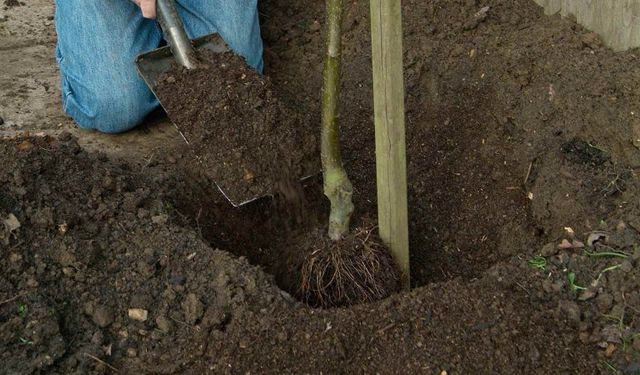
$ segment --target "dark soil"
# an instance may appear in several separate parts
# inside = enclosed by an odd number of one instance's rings
[[[4,187],[0,195],[0,216],[3,220],[2,272],[0,281],[0,307],[2,360],[4,373],[15,374],[54,372],[69,374],[109,371],[97,358],[130,358],[132,368],[139,362],[157,363],[162,372],[181,369],[182,363],[169,364],[156,356],[172,357],[173,336],[169,333],[185,329],[189,336],[198,335],[194,327],[198,325],[206,337],[213,330],[223,330],[236,317],[232,306],[240,304],[250,309],[275,308],[287,300],[266,275],[246,262],[209,248],[194,231],[175,226],[171,206],[163,198],[162,188],[151,190],[154,181],[162,186],[170,185],[159,172],[147,179],[144,172],[113,164],[100,155],[88,155],[70,138],[60,142],[47,139],[15,140],[1,143],[4,166],[0,171],[0,180]],[[146,321],[136,321],[130,317],[130,309],[149,311]],[[273,293],[258,295],[254,293],[270,289]],[[153,372],[154,364],[142,372]],[[185,336],[186,343],[194,338]]]
[[[297,294],[304,250],[294,238],[322,227],[327,212],[318,177],[307,181],[304,222],[290,230],[278,205],[267,199],[235,210],[192,168],[190,155],[172,155],[153,163],[121,163],[82,151],[71,139],[0,141],[0,352],[2,367],[7,373],[109,373],[111,365],[122,373],[383,373],[476,374],[636,374],[640,372],[640,206],[638,176],[640,152],[634,147],[640,74],[636,50],[616,54],[602,47],[598,39],[569,20],[546,16],[530,0],[411,0],[404,1],[407,104],[407,135],[413,291],[349,308],[318,310],[296,302],[275,285]],[[306,114],[308,124],[319,124],[319,98],[324,4],[316,1],[263,0],[261,5],[270,91],[287,107]],[[375,218],[374,142],[372,122],[368,2],[356,1],[347,3],[342,112],[344,155],[355,187],[356,225]],[[484,6],[490,7],[483,19],[473,16]],[[261,265],[274,279],[250,264]],[[239,259],[215,248],[248,258]]]
[[[7,374],[44,373],[204,373],[297,373],[321,370],[328,373],[381,372],[484,373],[598,373],[598,360],[589,347],[580,343],[577,333],[575,311],[566,314],[566,293],[544,294],[535,273],[519,262],[497,266],[479,280],[458,279],[399,294],[380,302],[335,310],[315,310],[298,303],[276,287],[271,278],[245,260],[208,247],[194,230],[182,227],[180,214],[174,210],[162,188],[179,183],[179,176],[165,173],[160,166],[143,171],[83,152],[72,139],[19,139],[0,142],[2,195],[0,213],[3,218],[0,295],[0,340],[3,368]]]
[[[587,164],[596,167],[602,165],[609,160],[607,153],[603,150],[592,144],[583,140],[574,138],[562,145],[562,150],[566,155],[567,158],[574,162]]]
[[[407,93],[407,140],[410,230],[413,282],[417,285],[459,277],[475,277],[497,261],[558,238],[566,225],[578,230],[592,230],[603,217],[617,214],[621,220],[636,220],[628,212],[630,197],[604,196],[603,189],[625,171],[638,172],[640,153],[632,144],[633,128],[638,126],[635,85],[640,84],[640,68],[636,68],[636,52],[614,53],[602,46],[599,39],[570,20],[546,16],[532,1],[418,0],[404,2],[405,74]],[[325,8],[323,2],[274,0],[263,2],[267,65],[266,71],[283,97],[313,114],[319,114],[323,42],[321,34]],[[368,2],[354,2],[347,4],[345,23],[342,116],[344,151],[348,172],[354,183],[357,214],[375,217],[375,142],[373,133]],[[608,161],[596,166],[584,165],[562,149],[572,139],[594,145],[603,151]],[[490,6],[485,18],[477,21],[475,14],[485,6]],[[311,75],[317,79],[300,80]]]
[[[295,194],[292,183],[320,171],[315,133],[303,112],[296,112],[286,107],[274,94],[271,81],[261,76],[247,65],[242,58],[232,53],[213,53],[204,50],[199,57],[202,62],[197,69],[191,71],[176,65],[157,80],[156,90],[169,116],[189,143],[196,161],[236,206],[257,198],[277,192],[287,195]]]

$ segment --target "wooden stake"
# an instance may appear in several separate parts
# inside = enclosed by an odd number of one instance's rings
[[[371,0],[373,85],[374,93],[377,172],[378,206],[379,228],[381,238],[389,247],[395,260],[400,268],[403,287],[408,290],[410,283],[407,194],[405,128],[404,105],[404,91],[401,0]]]

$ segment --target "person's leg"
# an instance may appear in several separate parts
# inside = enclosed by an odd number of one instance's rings
[[[187,32],[191,38],[194,38],[215,32],[219,33],[232,50],[246,59],[247,63],[261,73],[263,68],[263,43],[261,38],[257,4],[257,0],[177,0],[178,10],[184,21]]]
[[[138,75],[133,61],[138,54],[157,48],[161,40],[161,35],[155,21],[143,19],[139,8],[129,0],[56,0],[56,28],[58,39],[56,54],[60,70],[64,110],[83,128],[94,129],[108,133],[118,133],[131,129],[140,123],[148,113],[158,106],[157,100]]]

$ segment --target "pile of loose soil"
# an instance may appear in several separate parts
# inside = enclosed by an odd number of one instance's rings
[[[536,292],[536,283],[541,282],[535,272],[523,272],[521,262],[500,264],[476,280],[459,279],[431,285],[378,302],[345,309],[317,310],[298,303],[275,286],[272,279],[255,266],[206,245],[196,231],[180,226],[180,215],[168,202],[162,188],[182,179],[159,168],[144,171],[107,160],[104,156],[86,154],[71,138],[56,140],[45,138],[18,139],[0,142],[0,180],[4,188],[0,194],[0,216],[3,220],[0,295],[0,343],[3,367],[10,373],[248,373],[352,372],[503,373],[600,373],[601,363],[588,346],[580,344],[575,328],[576,312],[567,313],[566,294]]]
[[[5,141],[0,144],[3,166],[0,170],[0,208],[2,249],[0,283],[0,357],[7,373],[93,373],[113,369],[99,358],[116,363],[124,361],[133,369],[144,363],[144,373],[178,371],[201,351],[206,351],[206,346],[191,347],[194,337],[203,336],[203,342],[209,341],[211,333],[224,331],[227,325],[254,309],[270,311],[292,303],[293,299],[276,287],[269,277],[242,259],[233,258],[227,253],[212,249],[192,230],[173,225],[175,212],[163,198],[163,186],[171,185],[158,172],[148,179],[142,171],[115,164],[100,155],[88,155],[67,135],[60,141],[47,138],[36,138]],[[184,336],[177,341],[176,332],[183,332]],[[188,355],[178,362],[174,358]]]
[[[232,53],[213,53],[207,50],[199,54],[200,63],[196,69],[188,70],[175,64],[157,80],[156,91],[169,115],[189,143],[196,160],[234,204],[242,204],[255,198],[274,193],[289,195],[296,193],[290,187],[295,182],[320,170],[317,143],[312,123],[304,116],[304,112],[294,111],[284,105],[274,93],[271,81],[250,68],[242,58]]]

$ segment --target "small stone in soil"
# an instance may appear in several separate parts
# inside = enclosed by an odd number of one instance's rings
[[[581,315],[579,306],[575,302],[569,301],[564,300],[559,302],[559,307],[561,312],[564,313],[568,320],[577,324],[580,320]]]
[[[92,317],[95,324],[102,328],[108,327],[112,323],[114,319],[114,315],[112,310],[106,306],[100,305],[95,307]]]
[[[606,358],[611,358],[616,350],[616,345],[612,344],[609,344],[604,354]]]
[[[102,331],[99,330],[94,333],[91,339],[91,342],[96,345],[102,345],[102,344],[104,340],[104,336],[102,332]]]
[[[164,214],[159,215],[153,216],[152,217],[152,222],[155,224],[161,225],[166,224],[166,223],[168,220],[168,215]]]
[[[166,333],[170,332],[172,327],[172,324],[170,320],[164,316],[158,316],[156,319],[156,324],[159,330]]]
[[[143,309],[135,308],[128,310],[128,315],[130,319],[137,321],[143,322],[147,320],[148,318],[148,311]]]
[[[603,340],[609,343],[620,343],[622,339],[622,333],[617,325],[608,325],[602,329],[601,336]]]
[[[18,220],[14,214],[10,213],[7,217],[6,219],[3,219],[3,223],[8,232],[10,233],[20,228],[21,224]]]
[[[547,243],[542,249],[541,251],[541,255],[544,256],[552,256],[557,254],[558,250],[556,247],[557,246],[553,243]]]
[[[189,324],[194,324],[203,316],[204,310],[204,306],[195,294],[192,293],[187,296],[182,305],[184,313],[185,321]]]
[[[593,298],[597,295],[597,290],[598,289],[589,287],[589,288],[582,293],[579,298],[579,300],[584,301],[589,300]]]

